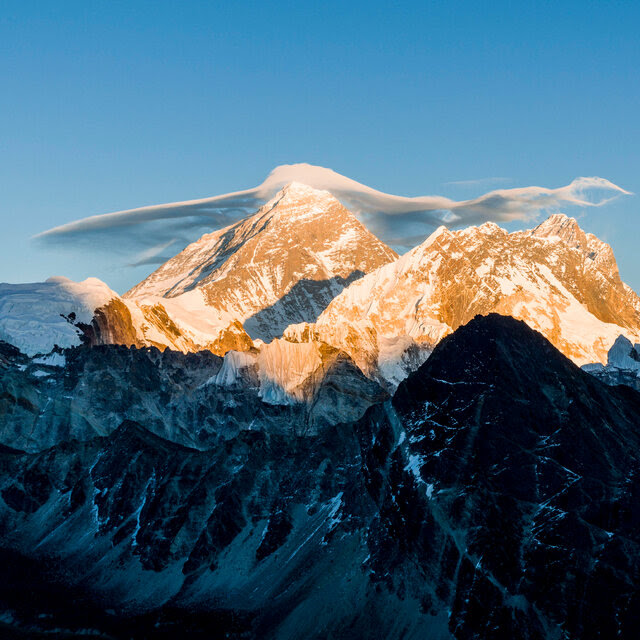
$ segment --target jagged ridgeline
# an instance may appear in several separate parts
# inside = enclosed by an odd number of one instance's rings
[[[401,257],[372,234],[332,194],[292,182],[249,218],[198,239],[121,297],[94,277],[78,283],[57,276],[43,283],[0,286],[0,636],[91,635],[108,638],[525,638],[529,639],[636,638],[639,632],[640,522],[638,518],[640,299],[620,278],[611,248],[564,215],[554,215],[532,230],[509,233],[492,223],[457,231],[441,228]]]
[[[198,239],[121,297],[94,277],[78,284],[60,277],[33,285],[0,285],[0,337],[31,355],[49,352],[54,344],[65,347],[81,343],[153,346],[186,352],[245,353],[244,362],[277,343],[329,345],[347,354],[367,376],[391,392],[404,377],[423,363],[438,341],[478,314],[496,312],[521,319],[540,332],[577,364],[605,363],[608,350],[620,334],[635,342],[640,341],[640,298],[621,280],[611,248],[562,214],[553,215],[533,230],[509,233],[490,223],[453,232],[441,226],[422,244],[400,257],[370,232],[330,193],[292,182],[251,217]],[[274,348],[268,358],[277,368],[307,377],[318,372],[318,349],[308,365],[290,364],[307,360],[308,346]],[[279,365],[276,353],[286,358]]]

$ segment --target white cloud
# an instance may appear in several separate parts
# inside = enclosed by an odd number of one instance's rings
[[[161,243],[144,250],[134,257],[129,265],[133,267],[150,264],[161,264],[167,261],[173,255],[165,256],[160,254],[176,242],[176,238],[172,238],[169,240]]]
[[[99,235],[106,249],[111,241],[134,249],[140,254],[130,262],[134,264],[151,263],[157,254],[174,243],[184,245],[201,234],[230,224],[253,212],[289,182],[298,181],[313,187],[330,191],[358,216],[382,239],[397,246],[414,247],[418,238],[425,237],[440,224],[456,227],[478,224],[487,221],[504,222],[516,220],[529,220],[546,211],[556,211],[565,206],[598,207],[621,195],[631,193],[605,179],[597,177],[578,177],[568,185],[553,189],[535,186],[493,190],[474,199],[455,200],[442,196],[407,197],[385,193],[357,182],[326,168],[307,164],[293,164],[276,167],[263,183],[254,188],[207,198],[144,207],[89,217],[50,229],[35,237],[50,244],[87,239]]]

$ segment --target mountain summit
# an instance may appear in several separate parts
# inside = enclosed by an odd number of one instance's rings
[[[201,290],[207,307],[241,322],[252,337],[269,340],[280,335],[289,324],[314,321],[334,297],[347,285],[371,271],[394,260],[398,255],[372,234],[329,192],[317,190],[297,182],[291,182],[254,215],[233,225],[203,236],[167,262],[124,296],[130,299],[153,297],[174,298],[195,289]]]
[[[519,318],[547,337],[558,349],[577,363],[605,362],[609,348],[621,333],[638,342],[640,335],[640,298],[621,280],[611,247],[594,236],[583,231],[574,219],[558,214],[551,217],[534,229],[509,233],[492,222],[454,232],[441,226],[424,242],[391,264],[383,266],[350,286],[331,303],[312,327],[291,327],[285,335],[290,340],[318,339],[347,350],[363,370],[378,373],[389,382],[397,382],[425,358],[439,340],[479,314],[494,312]]]
[[[588,244],[587,235],[580,227],[575,218],[566,216],[567,215],[559,213],[550,215],[546,220],[530,231],[531,235],[539,237],[550,238],[557,238],[577,248],[586,249]]]

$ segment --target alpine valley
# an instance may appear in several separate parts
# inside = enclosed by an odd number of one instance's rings
[[[492,222],[454,231],[443,226],[402,256],[381,241],[330,192],[291,181],[249,218],[202,236],[121,296],[95,277],[77,283],[59,276],[31,284],[0,284],[0,632],[2,637],[197,638],[581,639],[638,638],[640,633],[640,297],[621,279],[612,249],[564,214],[553,214],[533,229],[509,233]]]

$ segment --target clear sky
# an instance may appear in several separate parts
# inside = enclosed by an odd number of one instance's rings
[[[374,188],[401,195],[438,194],[461,200],[498,187],[562,187],[578,176],[600,176],[640,195],[640,3],[636,2],[218,2],[37,2],[4,0],[0,14],[0,186],[1,190],[0,281],[33,281],[60,274],[79,280],[94,274],[121,292],[146,274],[85,246],[75,251],[44,247],[29,240],[37,232],[86,216],[152,204],[210,196],[258,185],[276,165],[303,161],[328,167]],[[640,290],[639,196],[624,196],[601,208],[566,210],[614,248],[624,280]]]

